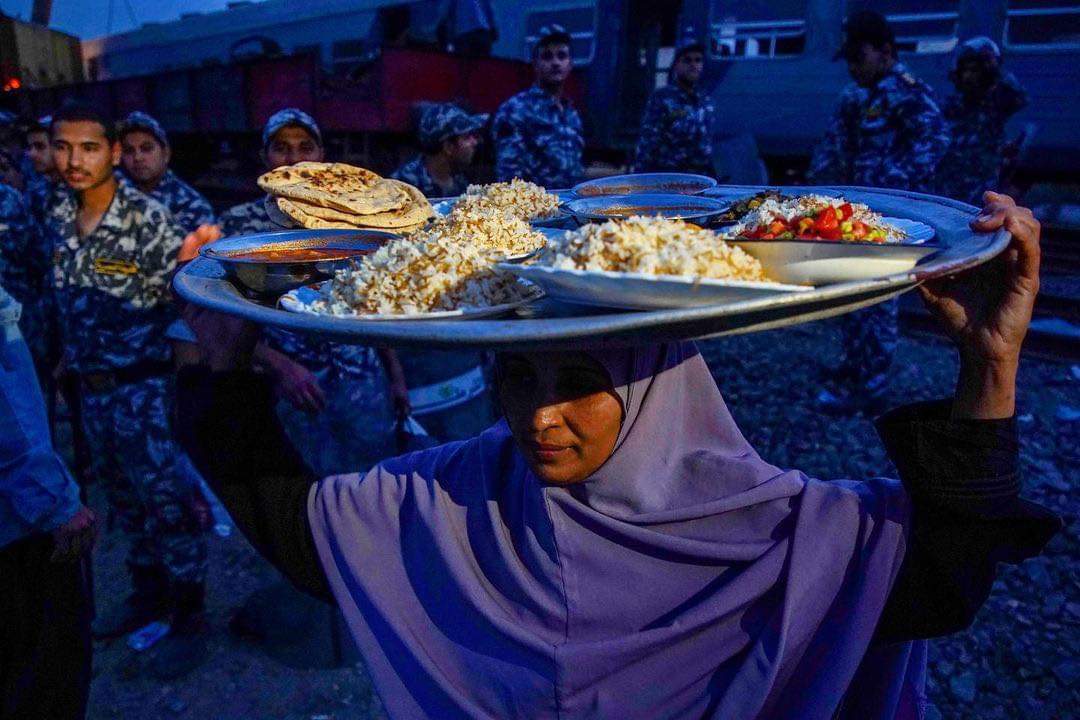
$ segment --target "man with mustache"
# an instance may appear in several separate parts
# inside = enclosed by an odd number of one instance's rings
[[[167,299],[169,280],[185,235],[165,207],[114,174],[122,152],[113,123],[94,108],[71,106],[54,115],[51,132],[54,160],[67,189],[52,207],[46,222],[54,248],[53,288],[56,295],[64,366],[78,377],[82,393],[83,424],[91,449],[93,470],[104,482],[110,501],[131,544],[127,560],[135,591],[122,605],[105,608],[95,621],[94,632],[98,638],[118,637],[155,620],[168,619],[173,629],[150,662],[150,672],[163,679],[178,676],[198,664],[205,652],[204,594],[207,565],[207,545],[191,508],[192,486],[177,473],[175,462],[179,454],[169,425],[172,412],[172,356],[164,331],[176,316]]]

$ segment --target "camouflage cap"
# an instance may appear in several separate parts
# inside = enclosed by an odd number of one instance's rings
[[[477,131],[485,125],[489,118],[488,114],[470,115],[453,103],[432,103],[423,109],[420,118],[418,130],[418,138],[421,144],[426,147],[434,147],[446,139]]]
[[[131,131],[143,131],[148,133],[155,137],[163,146],[168,146],[169,144],[166,132],[159,122],[147,113],[140,111],[133,111],[120,123],[119,134],[121,138]]]
[[[537,38],[536,48],[555,43],[563,43],[570,45],[572,41],[571,35],[563,25],[555,23],[551,23],[541,27],[537,32]]]
[[[958,46],[955,57],[955,64],[967,58],[980,58],[989,60],[993,62],[999,61],[1001,57],[1001,52],[997,44],[991,38],[984,36],[977,36],[966,41]]]
[[[262,143],[264,148],[268,145],[276,133],[285,127],[292,126],[301,127],[310,133],[319,145],[322,145],[321,132],[315,120],[307,113],[297,108],[285,108],[273,114],[265,123],[262,135]]]
[[[844,42],[834,55],[833,60],[845,59],[849,61],[858,60],[863,45],[868,44],[875,48],[882,48],[885,44],[893,45],[895,54],[895,37],[894,32],[886,17],[880,13],[872,10],[860,10],[850,13],[844,23]]]

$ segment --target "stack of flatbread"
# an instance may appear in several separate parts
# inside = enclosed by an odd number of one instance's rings
[[[418,189],[406,183],[384,178],[366,169],[341,163],[302,162],[267,172],[258,178],[258,186],[268,193],[267,210],[273,222],[286,226],[295,225],[311,229],[376,229],[399,233],[411,232],[422,227],[433,214],[430,204]]]

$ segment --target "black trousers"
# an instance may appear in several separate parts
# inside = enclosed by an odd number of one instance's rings
[[[91,669],[91,638],[92,598],[90,594],[90,558],[75,563],[55,563],[50,561],[53,545],[51,534],[36,534],[0,548],[0,720],[74,720],[85,716]]]

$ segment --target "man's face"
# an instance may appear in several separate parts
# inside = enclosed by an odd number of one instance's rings
[[[891,47],[887,45],[882,48],[876,48],[868,43],[864,43],[847,57],[849,74],[856,83],[862,87],[871,88],[884,76],[888,68],[888,63],[892,56]]]
[[[453,137],[445,142],[445,147],[451,163],[455,170],[462,170],[468,167],[472,161],[479,143],[479,133],[472,132]]]
[[[296,126],[286,126],[277,132],[271,139],[264,151],[264,160],[267,168],[272,170],[283,166],[290,165],[305,161],[316,162],[321,162],[324,156],[323,148],[306,129]]]
[[[702,74],[704,62],[704,57],[703,53],[695,51],[690,51],[681,54],[678,60],[673,67],[673,73],[676,81],[681,84],[692,87],[696,86]]]
[[[534,62],[534,68],[537,80],[541,85],[550,86],[561,84],[566,80],[570,73],[572,65],[569,45],[563,43],[550,43],[539,48]]]
[[[27,139],[27,147],[26,152],[35,171],[43,175],[51,174],[55,168],[48,132],[44,130],[29,132]]]
[[[976,57],[969,57],[959,62],[953,76],[953,80],[958,90],[965,95],[978,95],[989,89],[993,84],[996,74],[996,64],[993,64],[982,58]]]
[[[55,124],[52,131],[52,148],[57,171],[72,189],[80,192],[94,188],[109,180],[120,159],[120,144],[116,142],[110,144],[106,136],[104,127],[97,121],[63,121]]]
[[[140,130],[132,130],[124,135],[121,139],[122,154],[121,159],[124,170],[137,184],[155,184],[166,172],[171,155],[169,147],[163,144],[151,133]]]

